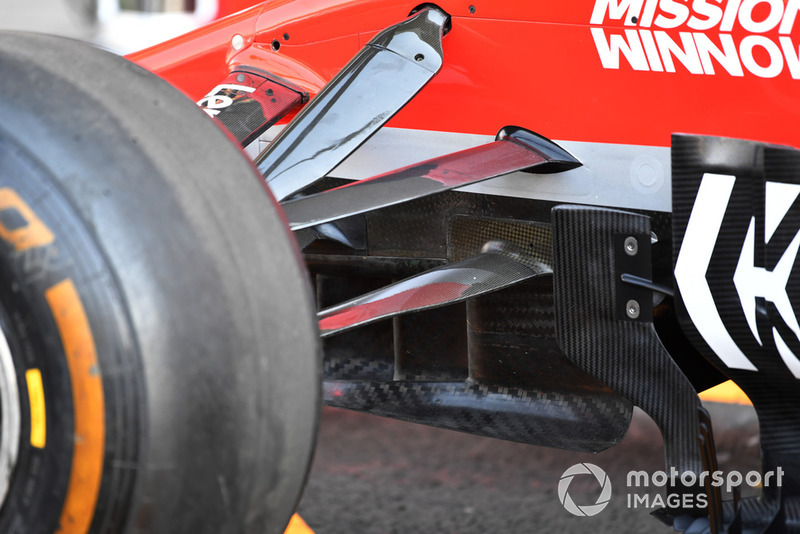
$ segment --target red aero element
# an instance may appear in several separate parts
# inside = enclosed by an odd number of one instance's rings
[[[403,310],[429,307],[458,299],[471,286],[452,282],[441,282],[406,290],[378,300],[365,302],[321,318],[319,322],[320,331],[324,334],[381,317]]]
[[[800,52],[800,3],[761,0],[681,3],[670,0],[566,0],[562,2],[501,2],[477,4],[473,14],[462,1],[444,0],[437,4],[452,16],[452,29],[444,44],[444,65],[439,75],[390,121],[389,126],[440,131],[491,134],[504,124],[523,124],[556,140],[669,146],[672,132],[689,132],[799,145]],[[160,74],[197,99],[213,87],[219,78],[197,70],[201,65],[209,72],[228,72],[233,64],[246,64],[271,71],[314,92],[353,56],[375,31],[402,20],[417,3],[376,0],[305,2],[279,0],[247,12],[254,37],[240,53],[204,53],[202,61],[185,48],[191,37],[131,57]],[[225,42],[246,23],[244,13],[217,23],[215,31],[199,30],[197,48],[207,51],[210,40],[225,36]]]

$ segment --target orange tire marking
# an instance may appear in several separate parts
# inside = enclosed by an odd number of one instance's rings
[[[54,234],[38,217],[23,199],[13,190],[9,188],[1,188],[0,193],[0,211],[14,208],[24,219],[26,224],[18,228],[8,229],[0,220],[0,237],[14,246],[17,251],[21,251],[50,244],[54,241]]]
[[[284,533],[285,534],[314,534],[313,530],[312,530],[298,514],[294,514],[291,520]]]
[[[72,280],[67,279],[48,289],[45,294],[60,333],[69,369],[73,395],[75,427],[73,460],[68,489],[61,515],[59,532],[67,534],[85,534],[89,529],[94,513],[100,486],[103,467],[105,432],[103,384],[98,369],[96,350],[90,326],[80,299]]]

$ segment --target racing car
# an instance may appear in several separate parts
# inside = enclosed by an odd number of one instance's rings
[[[800,1],[788,0],[570,0],[565,2],[346,0],[269,0],[124,59],[79,42],[17,32],[0,36],[0,532],[282,532],[294,512],[308,472],[321,404],[512,441],[584,452],[611,448],[625,436],[635,405],[653,417],[664,439],[667,505],[654,515],[677,531],[790,533],[800,525],[800,386],[800,277],[795,266],[800,243],[800,110],[797,104],[800,69]],[[729,379],[742,388],[758,413],[763,472],[781,470],[783,482],[752,498],[726,498],[706,474],[718,471],[712,424],[697,394]]]

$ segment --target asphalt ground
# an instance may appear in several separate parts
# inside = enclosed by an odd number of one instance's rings
[[[479,437],[325,407],[312,472],[298,512],[317,534],[390,533],[484,533],[575,532],[632,533],[673,531],[650,516],[651,508],[628,508],[627,473],[632,470],[658,471],[664,468],[663,445],[658,427],[641,411],[636,411],[629,432],[620,444],[599,454],[575,453]],[[758,425],[751,406],[708,404],[714,424],[720,469],[726,472],[736,470],[745,472],[759,469]],[[556,490],[564,470],[580,462],[590,462],[605,470],[612,484],[612,496],[607,508],[594,517],[574,517],[561,506]],[[600,495],[600,486],[591,475],[579,475],[570,484],[569,493],[577,505],[593,505]],[[652,488],[633,493],[656,495]]]

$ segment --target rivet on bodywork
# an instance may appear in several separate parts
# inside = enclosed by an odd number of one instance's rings
[[[231,41],[231,45],[233,49],[238,51],[239,50],[243,49],[245,44],[245,41],[242,35],[238,34],[237,34],[232,37]]]

